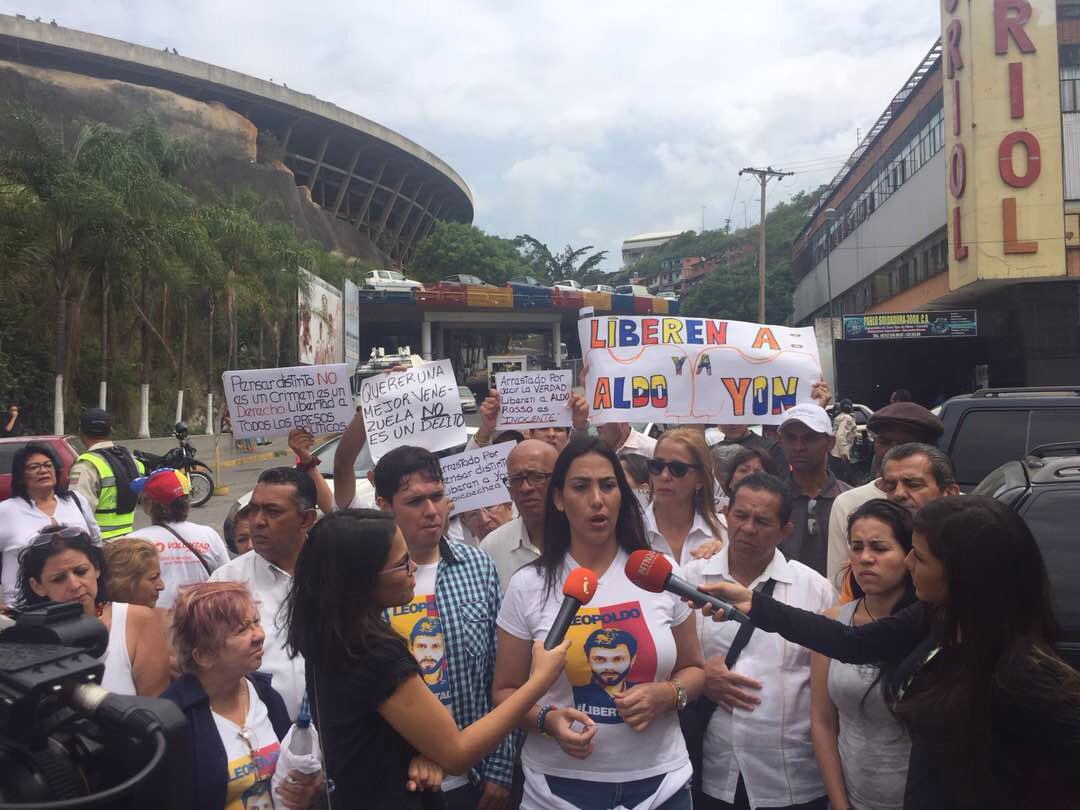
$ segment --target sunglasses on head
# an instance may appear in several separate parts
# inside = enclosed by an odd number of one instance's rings
[[[84,530],[74,527],[59,524],[50,526],[44,528],[30,540],[29,546],[40,546],[48,544],[58,538],[69,539],[73,539],[81,537],[88,539],[88,536]]]
[[[684,477],[691,469],[700,470],[702,466],[695,464],[690,464],[680,461],[675,460],[669,461],[654,458],[647,461],[647,466],[650,474],[658,476],[662,474],[665,468],[668,469],[673,477],[680,478]]]

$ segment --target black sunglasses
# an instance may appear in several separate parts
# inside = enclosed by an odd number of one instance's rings
[[[680,461],[675,460],[671,461],[665,461],[661,459],[648,459],[647,466],[650,474],[658,476],[662,474],[666,467],[673,477],[680,478],[684,477],[691,469],[700,470],[702,466],[695,464],[690,464]]]

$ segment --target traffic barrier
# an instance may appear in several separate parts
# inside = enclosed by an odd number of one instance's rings
[[[510,309],[514,307],[513,292],[508,288],[466,286],[466,301],[468,307],[496,309]]]
[[[635,297],[631,295],[612,294],[611,299],[612,311],[614,314],[627,315],[635,315]]]
[[[648,315],[653,313],[653,303],[655,299],[650,297],[634,296],[634,309],[633,314],[638,315]]]
[[[669,299],[659,298],[655,298],[652,302],[652,314],[669,314]]]
[[[583,306],[583,293],[579,291],[567,290],[556,288],[552,290],[552,303],[555,308],[577,310]]]
[[[582,293],[583,302],[583,306],[587,307],[592,306],[596,312],[609,312],[612,310],[611,293],[601,292],[586,291]]]
[[[509,284],[513,297],[513,309],[552,308],[552,289],[521,284]]]

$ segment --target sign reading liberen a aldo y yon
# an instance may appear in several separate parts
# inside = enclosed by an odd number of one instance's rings
[[[786,410],[801,402],[811,402],[811,387],[823,377],[813,327],[797,328],[712,319],[665,316],[615,316],[584,318],[578,323],[586,375],[586,396],[592,424],[611,422],[656,422],[690,424],[777,424]]]
[[[506,473],[507,457],[514,447],[514,443],[507,442],[465,451],[439,460],[444,480],[446,497],[453,503],[452,515],[486,506],[510,502],[510,495],[502,480]]]
[[[435,452],[466,444],[467,439],[459,392],[450,360],[444,359],[401,371],[378,374],[362,381],[359,394],[369,449],[375,462],[396,446],[411,445]]]
[[[355,410],[349,384],[348,368],[344,363],[267,369],[227,371],[221,376],[234,436],[238,438],[266,437],[287,435],[293,427],[303,428],[316,435],[340,432],[346,428]]]
[[[496,428],[520,430],[553,427],[570,427],[572,422],[569,404],[572,392],[572,370],[548,370],[546,371],[500,372],[495,374],[495,386],[499,394],[499,414]]]

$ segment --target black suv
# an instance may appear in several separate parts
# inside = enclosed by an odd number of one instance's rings
[[[1080,442],[1080,386],[1072,387],[982,389],[971,394],[954,397],[943,404],[939,415],[944,425],[944,432],[937,445],[952,457],[959,487],[967,493],[999,466],[1010,460],[1022,458],[1038,446],[1063,442]]]
[[[1075,668],[1080,669],[1080,539],[1077,535],[1077,525],[1080,520],[1080,441],[1041,446],[1020,460],[1006,463],[992,472],[972,492],[992,497],[1009,506],[1025,520],[1038,542],[1048,570],[1062,632],[1059,646],[1061,654]],[[1007,585],[1003,584],[1003,593],[1007,592]]]

